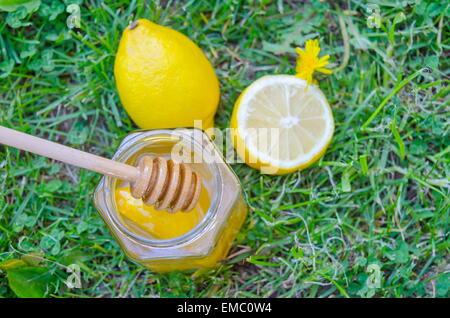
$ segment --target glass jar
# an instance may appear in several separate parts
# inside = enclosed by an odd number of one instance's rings
[[[169,239],[157,239],[147,232],[138,227],[134,226],[119,213],[115,197],[115,191],[123,181],[106,176],[102,178],[96,190],[94,199],[96,207],[110,231],[129,259],[157,272],[205,268],[214,268],[225,258],[247,214],[247,207],[243,199],[240,183],[237,177],[225,161],[213,143],[205,133],[198,129],[176,129],[172,130],[155,130],[134,132],[127,136],[121,143],[113,159],[114,160],[135,166],[142,155],[159,156],[169,159],[171,158],[186,163],[199,174],[202,180],[203,189],[209,197],[209,206],[203,218],[195,227],[185,234]]]

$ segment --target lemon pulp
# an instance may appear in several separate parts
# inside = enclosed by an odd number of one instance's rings
[[[284,75],[263,76],[250,85],[241,95],[237,101],[233,113],[231,123],[234,145],[240,157],[249,165],[270,174],[284,174],[309,166],[324,154],[331,140],[334,129],[334,122],[331,109],[324,95],[316,85],[309,85],[303,80],[294,76]]]

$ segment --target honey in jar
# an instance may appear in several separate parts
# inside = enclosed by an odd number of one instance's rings
[[[137,132],[125,137],[113,159],[128,164],[135,165],[144,156],[162,157],[170,160],[177,156],[201,177],[202,189],[198,203],[192,211],[172,213],[168,211],[159,211],[153,206],[146,206],[141,199],[134,199],[130,192],[130,185],[114,178],[104,177],[97,188],[95,195],[95,205],[117,241],[130,259],[158,272],[217,267],[226,256],[246,216],[247,208],[244,202],[239,181],[206,134],[196,129],[157,130]]]

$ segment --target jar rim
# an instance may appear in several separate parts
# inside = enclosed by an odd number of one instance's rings
[[[211,162],[206,163],[210,172],[213,177],[213,190],[211,202],[207,211],[202,219],[194,228],[182,235],[169,239],[165,239],[159,240],[146,238],[131,231],[118,219],[117,214],[110,211],[111,205],[116,208],[113,189],[117,180],[111,177],[105,176],[103,180],[105,188],[105,200],[109,202],[105,205],[106,211],[118,229],[124,234],[131,238],[144,244],[156,247],[172,247],[188,243],[194,240],[212,226],[214,222],[214,217],[217,213],[222,195],[222,172],[217,166],[216,160],[211,160]],[[209,138],[203,131],[197,128],[178,128],[176,129],[144,130],[131,133],[124,138],[121,143],[118,150],[112,159],[121,162],[125,162],[142,147],[141,141],[146,138],[151,137],[178,137],[187,141],[191,142],[195,149],[203,150],[204,144],[204,138]],[[201,136],[201,142],[197,140],[196,136]],[[207,141],[211,146],[215,148],[211,141]],[[202,157],[205,152],[201,151]],[[214,148],[216,155],[218,151]]]

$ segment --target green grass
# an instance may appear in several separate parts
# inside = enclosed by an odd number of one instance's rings
[[[100,176],[0,145],[0,261],[19,259],[24,254],[41,253],[45,259],[41,263],[48,275],[41,275],[34,289],[38,295],[61,297],[171,297],[175,296],[290,297],[448,297],[450,284],[449,249],[449,179],[450,175],[449,100],[449,8],[446,1],[372,1],[370,8],[378,4],[382,26],[371,29],[366,22],[370,14],[366,2],[354,0],[336,2],[230,1],[139,1],[44,1],[36,12],[17,11],[0,13],[0,124],[102,155],[111,157],[123,136],[136,128],[123,110],[114,84],[113,67],[115,52],[123,29],[132,20],[142,17],[179,30],[195,41],[207,54],[215,68],[221,84],[221,101],[215,124],[222,129],[228,126],[234,102],[241,91],[253,81],[266,74],[293,74],[295,67],[295,46],[302,46],[306,39],[319,36],[323,54],[330,54],[335,68],[342,64],[341,71],[327,77],[319,77],[321,88],[332,106],[336,124],[335,136],[325,156],[310,168],[285,176],[265,176],[243,164],[232,165],[244,185],[251,211],[231,253],[242,252],[215,271],[195,273],[155,274],[126,259],[94,208],[91,196]],[[61,264],[81,263],[83,284],[81,289],[68,289],[63,283],[68,275]],[[73,32],[66,27],[65,4],[81,3],[81,29]],[[4,270],[0,275],[0,297],[16,297]],[[346,64],[343,35],[348,32],[349,60]],[[377,272],[381,273],[380,285],[374,289],[370,283]],[[11,278],[14,291],[21,290],[17,284],[24,277]],[[340,27],[340,16],[345,28]]]

